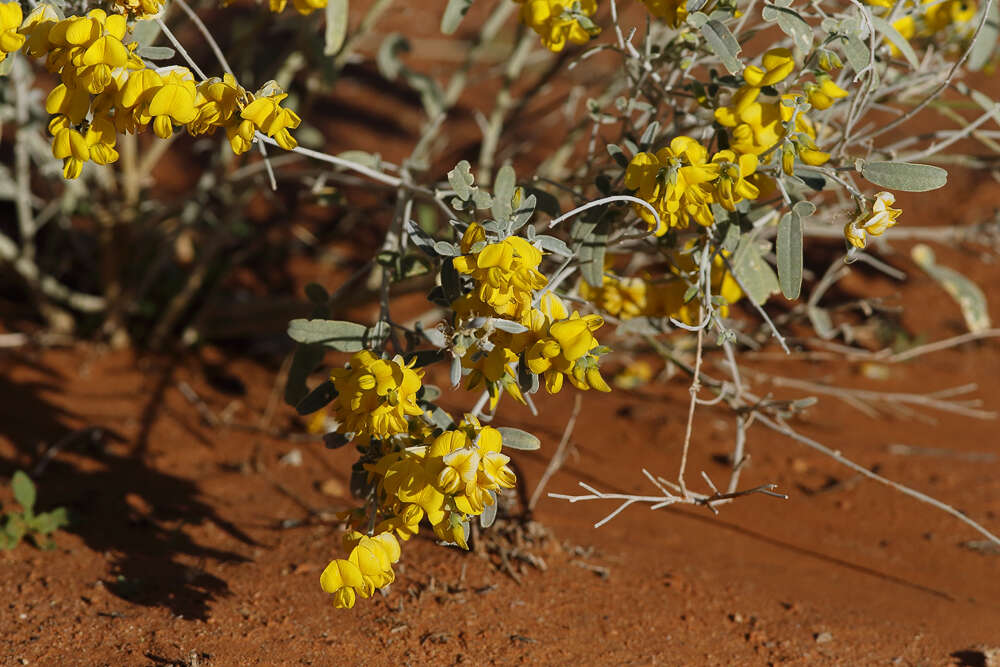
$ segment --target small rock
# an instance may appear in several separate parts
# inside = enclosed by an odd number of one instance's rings
[[[301,450],[297,449],[293,449],[279,459],[280,464],[295,467],[301,466],[303,462],[303,458]]]
[[[817,644],[828,643],[833,641],[833,637],[832,633],[828,632],[817,633],[814,637]]]

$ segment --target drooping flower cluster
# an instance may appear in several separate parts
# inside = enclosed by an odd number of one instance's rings
[[[375,512],[380,521],[374,527],[372,538],[354,529],[344,537],[344,548],[349,558],[332,560],[320,577],[323,590],[334,595],[334,605],[339,608],[352,608],[358,595],[367,599],[377,589],[392,583],[395,577],[391,565],[399,560],[401,550],[397,538],[406,541],[419,532],[421,523],[426,519],[439,539],[466,549],[470,518],[476,517],[495,504],[499,490],[514,488],[517,478],[508,465],[510,458],[502,453],[503,437],[499,430],[482,424],[469,414],[461,423],[446,430],[428,432],[418,426],[406,436],[383,443],[385,453],[365,468],[377,496]],[[345,515],[356,528],[369,522],[363,511],[358,510]]]
[[[560,299],[549,291],[538,297],[538,291],[546,288],[549,280],[538,270],[542,257],[541,251],[524,238],[511,236],[489,244],[483,225],[471,223],[463,235],[460,246],[462,254],[453,261],[456,271],[472,279],[472,289],[452,303],[457,329],[486,318],[502,321],[475,327],[478,331],[455,349],[468,373],[467,386],[471,390],[483,386],[490,392],[491,406],[495,405],[504,390],[520,401],[524,401],[515,367],[524,354],[533,359],[525,365],[534,375],[544,375],[547,392],[556,393],[562,388],[564,375],[578,388],[611,391],[597,370],[597,360],[604,350],[591,334],[604,324],[600,317],[580,318],[578,313],[570,314]],[[502,327],[503,321],[516,324]]]
[[[711,204],[718,203],[731,211],[742,199],[757,199],[760,189],[748,179],[757,171],[758,159],[754,153],[739,155],[730,150],[719,151],[709,161],[706,147],[690,137],[680,136],[674,138],[669,145],[654,153],[643,152],[634,156],[626,169],[625,186],[636,191],[636,196],[650,203],[658,212],[660,221],[644,206],[635,203],[634,209],[647,223],[657,236],[662,236],[669,228],[687,227],[691,219],[706,227],[713,223]]]
[[[467,275],[474,281],[475,289],[453,305],[453,309],[461,315],[493,316],[526,324],[530,317],[534,292],[547,284],[547,279],[538,270],[543,254],[525,239],[515,236],[510,236],[496,243],[487,243],[486,232],[482,226],[474,223],[468,227],[461,241],[462,255],[454,259],[454,267],[460,274]]]
[[[331,405],[344,433],[352,433],[359,439],[373,438],[384,439],[408,430],[407,416],[423,415],[423,409],[418,406],[416,396],[421,387],[422,368],[415,370],[399,356],[389,360],[380,359],[367,349],[354,354],[347,368],[335,369],[331,372],[331,379],[338,394]]]
[[[762,59],[762,66],[748,66],[743,73],[744,84],[733,94],[729,104],[714,111],[715,121],[731,130],[730,148],[739,154],[768,155],[780,155],[783,171],[794,174],[794,162],[796,158],[806,164],[815,166],[825,164],[829,159],[829,154],[819,150],[814,142],[817,135],[815,125],[805,112],[795,110],[795,100],[800,93],[790,90],[770,101],[760,101],[766,90],[773,92],[795,69],[795,62],[790,49],[776,48],[766,52]],[[826,73],[816,73],[817,82],[804,84],[805,96],[814,107],[824,109],[848,95]]]
[[[868,235],[875,236],[880,236],[890,227],[895,225],[897,219],[902,213],[901,209],[895,209],[891,207],[895,202],[895,196],[889,192],[878,192],[875,197],[875,202],[870,213],[862,215],[846,225],[844,231],[846,240],[856,248],[862,249],[866,247]]]
[[[334,596],[334,606],[338,608],[352,608],[359,594],[362,598],[369,598],[375,590],[391,584],[396,578],[391,565],[399,561],[401,552],[400,545],[392,532],[381,532],[371,537],[357,531],[350,531],[343,537],[343,548],[350,553],[347,559],[337,559],[329,563],[322,573],[320,579],[321,588]]]
[[[68,180],[78,177],[86,161],[107,165],[118,160],[117,143],[118,134],[142,132],[149,124],[158,137],[168,138],[177,126],[185,126],[192,135],[209,134],[222,127],[235,153],[240,154],[248,150],[257,132],[263,132],[289,151],[297,145],[289,130],[298,126],[301,120],[294,112],[279,106],[286,96],[273,82],[252,95],[239,86],[231,74],[198,83],[190,70],[177,66],[151,69],[136,53],[137,43],[127,41],[128,27],[125,16],[94,9],[85,15],[60,19],[51,5],[40,3],[23,22],[18,3],[0,4],[0,51],[5,55],[21,48],[26,55],[45,59],[46,68],[61,80],[48,96],[44,108],[53,116],[48,127],[53,137],[52,155],[63,161],[63,174]],[[134,11],[143,13],[154,7],[139,4]]]
[[[562,51],[567,43],[584,44],[600,33],[600,28],[590,19],[597,11],[597,0],[514,0],[521,4],[520,17],[521,22],[531,28],[539,35],[544,46],[554,52]]]

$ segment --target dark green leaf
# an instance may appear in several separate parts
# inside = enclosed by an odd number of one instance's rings
[[[332,381],[327,380],[314,389],[295,406],[297,412],[301,415],[305,415],[313,413],[323,408],[331,402],[338,394]]]

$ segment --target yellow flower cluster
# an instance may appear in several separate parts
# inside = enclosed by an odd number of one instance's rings
[[[192,135],[209,134],[222,127],[235,153],[240,154],[248,150],[257,131],[265,133],[287,150],[298,145],[289,132],[301,123],[296,113],[280,106],[286,95],[272,83],[253,94],[246,92],[231,75],[198,83],[191,72],[185,67],[149,68],[136,54],[136,42],[126,43],[127,17],[94,9],[85,16],[73,16],[60,20],[52,6],[40,3],[24,21],[18,3],[0,4],[0,51],[5,55],[22,48],[26,55],[45,59],[46,68],[61,80],[48,96],[44,108],[53,116],[48,127],[53,137],[52,155],[63,160],[63,174],[68,180],[78,177],[85,162],[107,165],[118,160],[117,134],[142,132],[149,124],[160,138],[168,138],[177,126],[185,126]]]
[[[407,416],[423,415],[423,409],[418,406],[416,396],[421,387],[422,369],[415,370],[411,367],[415,361],[407,365],[400,355],[391,360],[380,359],[367,349],[353,355],[348,367],[331,371],[331,379],[338,394],[331,405],[343,433],[354,433],[358,439],[372,438],[385,439],[395,434],[406,433],[408,429]]]
[[[659,224],[647,208],[637,204],[633,205],[637,213],[646,221],[658,237],[675,227],[686,227],[691,219],[706,227],[713,223],[711,204],[716,202],[729,210],[734,210],[737,203],[744,199],[757,199],[760,189],[748,179],[757,171],[758,157],[752,152],[739,155],[730,150],[719,151],[709,160],[706,148],[691,137],[679,136],[655,154],[643,152],[634,156],[626,170],[625,185],[636,192],[636,196],[650,203],[659,213]]]
[[[453,305],[453,309],[462,316],[473,315],[497,317],[527,324],[530,316],[534,291],[547,285],[547,279],[537,270],[543,254],[522,237],[510,236],[497,243],[486,243],[486,232],[480,224],[473,223],[466,230],[460,244],[462,255],[454,259],[454,267],[461,274],[471,276],[477,289]]]
[[[475,417],[468,415],[459,426],[435,436],[430,443],[388,453],[366,468],[377,483],[383,507],[390,508],[389,517],[378,526],[376,530],[394,530],[405,540],[417,532],[421,521],[425,517],[439,539],[468,548],[463,526],[470,517],[481,515],[486,507],[496,502],[493,494],[503,488],[513,488],[517,478],[508,466],[509,457],[501,453],[503,443],[500,431],[489,426],[483,427]]]
[[[680,27],[684,22],[688,15],[687,4],[686,0],[642,0],[648,11],[655,17],[665,21],[674,28]]]
[[[398,562],[401,552],[400,546],[395,536],[390,532],[382,532],[371,537],[353,530],[343,537],[343,548],[350,553],[347,559],[337,559],[328,564],[319,578],[323,591],[334,595],[334,605],[338,608],[353,608],[358,595],[369,599],[375,590],[391,584],[396,578],[391,565]]]
[[[597,289],[582,281],[579,286],[580,296],[592,303],[603,312],[622,320],[626,320],[641,316],[654,317],[669,317],[690,325],[696,324],[699,320],[699,300],[684,301],[688,285],[680,276],[691,276],[696,273],[696,267],[690,253],[674,255],[671,271],[673,278],[629,277],[623,278],[605,273],[602,286]],[[713,296],[719,296],[726,302],[718,307],[719,316],[728,317],[729,305],[734,304],[743,297],[743,292],[726,265],[724,258],[730,255],[724,251],[715,255],[712,261],[711,286]]]
[[[867,235],[879,236],[896,223],[897,218],[901,215],[901,209],[890,208],[896,202],[893,194],[889,192],[879,192],[875,197],[875,201],[872,212],[861,216],[846,225],[844,231],[846,240],[853,246],[860,249],[865,248],[867,243]]]
[[[782,48],[766,51],[762,59],[762,67],[748,66],[743,72],[744,84],[733,95],[729,105],[717,108],[714,113],[716,122],[732,131],[730,146],[736,153],[759,155],[780,153],[785,173],[793,173],[795,157],[807,165],[825,165],[830,155],[817,149],[815,142],[817,133],[810,117],[781,102],[794,102],[798,92],[787,92],[771,103],[758,100],[765,87],[773,87],[784,81],[795,70],[795,62],[790,50]],[[846,97],[848,93],[835,84],[828,75],[820,74],[816,83],[804,84],[805,94],[812,105],[820,109],[829,108],[836,100]],[[788,126],[795,117],[790,133]]]
[[[540,307],[536,305],[536,293],[547,286],[548,280],[538,269],[543,253],[525,239],[514,236],[489,244],[484,227],[473,222],[464,233],[460,245],[462,254],[454,260],[455,270],[473,279],[473,290],[451,303],[458,323],[467,322],[481,316],[515,322],[526,330],[516,333],[497,328],[480,331],[475,343],[467,349],[457,349],[464,367],[470,370],[466,386],[471,390],[484,385],[490,394],[491,406],[495,406],[501,392],[506,391],[523,403],[524,399],[517,382],[514,365],[523,353],[529,356],[528,368],[534,373],[545,376],[547,390],[555,394],[562,388],[564,375],[579,389],[610,390],[597,369],[597,361],[602,349],[591,333],[604,324],[600,317],[593,316],[581,318],[578,313],[570,314],[560,300],[549,291],[540,300]]]
[[[582,45],[600,33],[600,28],[590,19],[597,11],[597,0],[514,0],[521,4],[520,17],[521,22],[531,28],[539,35],[544,46],[554,52],[561,52],[568,42]]]
[[[893,27],[907,40],[917,37],[928,38],[953,27],[965,33],[971,33],[972,22],[978,11],[977,3],[973,0],[922,0],[918,3],[911,0],[906,0],[903,4],[902,11],[907,13],[892,22]],[[896,3],[892,0],[868,0],[868,4],[881,8],[883,14],[889,13]],[[897,56],[901,53],[895,45],[890,44],[890,49],[893,56]]]
[[[162,8],[164,0],[111,0],[111,5],[116,12],[127,15],[133,18],[140,19],[150,17],[159,13]]]
[[[559,393],[566,377],[577,389],[586,390],[591,388],[603,392],[611,392],[610,388],[601,375],[598,366],[599,357],[607,349],[600,346],[593,333],[605,323],[600,315],[581,316],[575,311],[570,315],[561,300],[549,293],[543,301],[543,308],[533,311],[531,324],[524,340],[534,340],[524,348],[525,361],[529,370],[533,373],[544,377],[546,390],[550,393]]]

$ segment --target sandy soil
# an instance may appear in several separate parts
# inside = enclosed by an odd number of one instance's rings
[[[37,476],[42,509],[66,505],[74,515],[72,527],[56,535],[57,550],[44,552],[27,545],[0,554],[0,665],[25,665],[672,664],[818,664],[985,665],[1000,642],[1000,562],[997,554],[967,547],[981,536],[949,516],[866,480],[794,442],[755,426],[749,433],[745,486],[776,482],[789,500],[753,496],[723,508],[718,517],[701,508],[656,511],[635,505],[598,530],[592,526],[615,505],[542,499],[529,523],[512,521],[472,554],[439,547],[425,538],[406,543],[396,582],[386,594],[346,612],[335,610],[318,586],[318,574],[339,549],[339,530],[331,515],[351,505],[346,489],[351,455],[298,436],[304,428],[274,391],[283,351],[279,322],[255,342],[214,346],[180,357],[142,355],[82,345],[62,350],[0,350],[0,476],[43,465]],[[995,531],[1000,529],[997,423],[917,409],[912,417],[867,417],[834,396],[824,396],[795,426],[874,471],[948,502]],[[653,493],[640,469],[671,477],[676,474],[688,400],[687,383],[680,376],[665,384],[585,398],[567,462],[547,485],[550,492],[574,493],[580,480],[608,492]],[[992,340],[890,367],[887,380],[868,379],[858,365],[807,360],[778,363],[775,347],[747,360],[747,367],[787,377],[881,391],[935,391],[974,381],[987,410],[1000,411],[1000,343]],[[319,123],[337,150],[369,146],[397,161],[420,126],[413,99],[396,100],[363,71],[353,71],[337,85],[344,104],[385,99],[385,113],[362,117],[348,109]],[[880,295],[906,307],[901,324],[912,334],[938,340],[963,331],[958,307],[906,257],[906,243],[886,259],[909,274],[902,286],[863,269],[845,281],[834,296]],[[981,220],[1000,203],[995,183],[958,177],[944,194],[900,198],[913,225]],[[563,431],[573,403],[571,391],[539,400],[544,420],[504,404],[498,422],[530,429],[543,439],[541,451],[514,455],[525,495],[533,491]],[[698,411],[688,478],[725,479],[735,422],[724,410],[705,408]],[[994,321],[1000,321],[1000,307],[990,288],[1000,283],[1000,267],[958,250],[939,249],[939,262],[962,269],[988,291]],[[343,275],[313,261],[288,266],[288,298],[314,279],[334,287]],[[559,107],[560,92],[552,89],[536,98],[539,117]],[[478,141],[473,115],[464,107],[457,112],[458,131]],[[524,126],[519,143],[539,142],[548,130],[543,123]],[[792,399],[809,393],[761,383],[754,389]],[[413,24],[409,10],[387,18],[386,31]],[[895,455],[892,444],[935,450],[919,455]],[[254,284],[253,271],[241,269],[233,280]],[[0,503],[12,502],[4,483]]]

